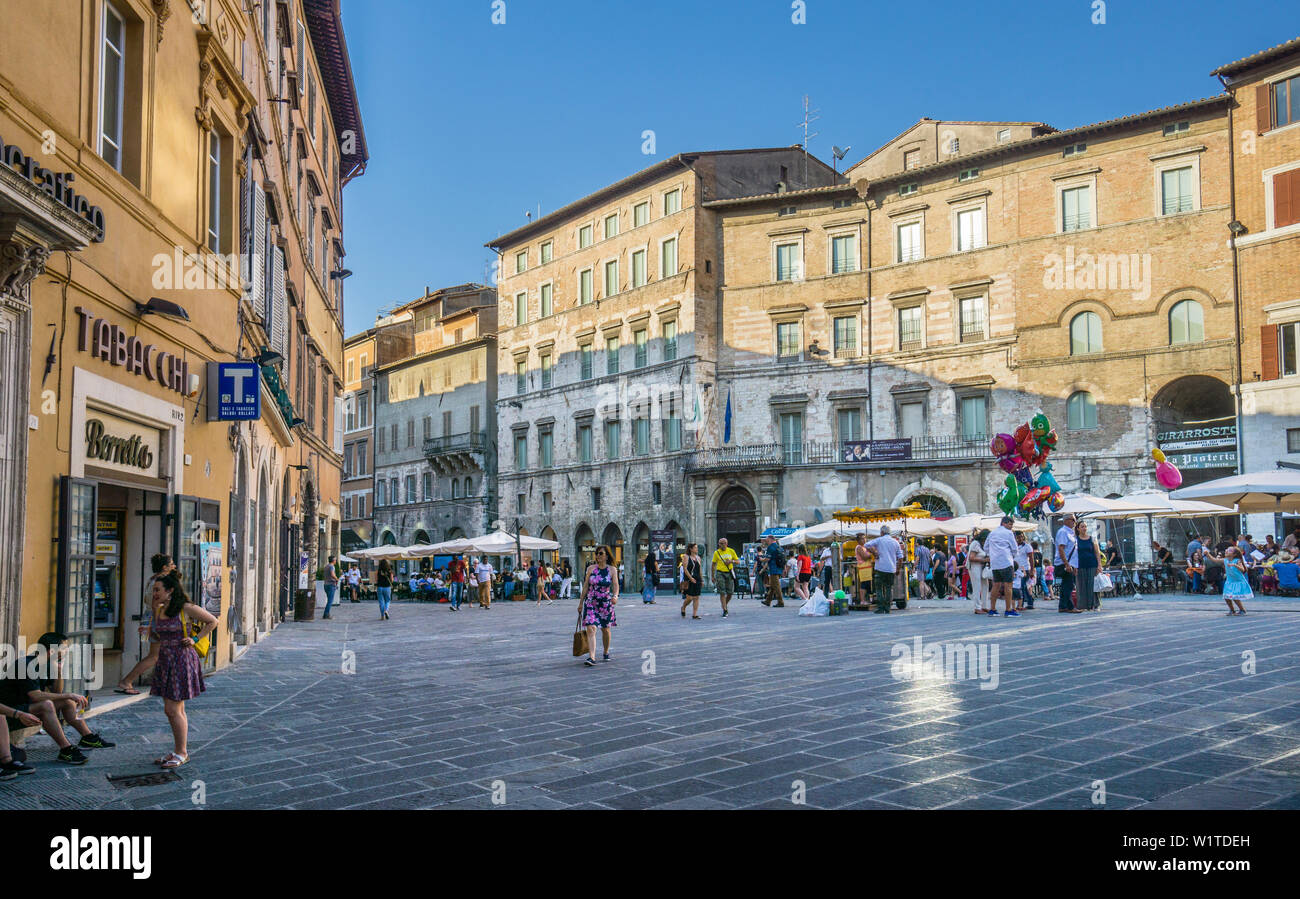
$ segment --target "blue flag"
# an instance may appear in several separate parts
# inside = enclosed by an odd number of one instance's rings
[[[731,439],[732,419],[732,411],[731,392],[729,388],[728,394],[728,398],[726,403],[724,419],[724,444],[729,443]]]

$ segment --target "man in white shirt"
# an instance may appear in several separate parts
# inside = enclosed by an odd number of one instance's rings
[[[830,587],[833,570],[833,554],[831,546],[828,544],[822,549],[818,559],[819,571],[818,573],[823,585],[823,592],[829,596],[831,592]]]
[[[1035,573],[1033,562],[1033,550],[1028,540],[1026,540],[1023,533],[1016,533],[1017,554],[1016,552],[1017,571],[1020,582],[1020,592],[1016,608],[1018,612],[1033,608],[1033,596],[1031,588],[1034,582]]]
[[[987,531],[982,531],[972,539],[966,550],[967,567],[969,576],[969,593],[975,604],[974,614],[987,614],[989,610],[989,584],[984,576],[989,560],[981,535],[986,540],[989,535]]]
[[[1078,611],[1075,607],[1072,597],[1075,581],[1075,569],[1069,561],[1076,545],[1075,528],[1076,520],[1073,515],[1066,515],[1061,526],[1056,533],[1054,541],[1053,554],[1054,575],[1060,590],[1058,604],[1058,613],[1072,613]]]
[[[874,613],[890,613],[894,581],[902,558],[901,546],[890,534],[890,528],[883,524],[880,536],[866,544],[866,552],[874,558],[873,586],[876,594],[877,606]]]
[[[992,531],[985,542],[985,550],[989,556],[989,564],[992,570],[992,589],[988,614],[992,616],[997,616],[996,606],[999,595],[1004,598],[1006,617],[1019,617],[1019,613],[1013,608],[1012,590],[1016,567],[1017,546],[1013,529],[1014,519],[1009,515],[1003,515],[1000,526]]]
[[[486,557],[481,557],[474,569],[478,592],[478,599],[480,607],[486,609],[490,608],[494,570],[491,564],[487,562]]]

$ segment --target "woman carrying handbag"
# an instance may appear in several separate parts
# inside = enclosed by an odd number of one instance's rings
[[[681,616],[685,618],[687,605],[693,605],[692,618],[699,621],[699,600],[701,588],[702,566],[698,551],[698,544],[692,543],[687,546],[687,554],[682,565],[683,578],[682,583],[683,603],[681,609]]]
[[[610,660],[611,628],[616,625],[615,608],[619,593],[619,583],[616,571],[610,563],[612,554],[607,546],[599,545],[595,552],[595,562],[588,566],[582,580],[579,622],[586,628],[587,656],[583,664],[587,667],[595,667],[596,628],[601,628],[605,662]],[[575,635],[575,652],[579,646]]]
[[[207,639],[217,625],[217,619],[203,608],[191,602],[181,585],[179,574],[173,571],[154,581],[152,596],[154,613],[153,636],[160,648],[150,693],[164,698],[164,710],[173,734],[174,751],[156,760],[155,764],[169,769],[182,766],[188,762],[188,723],[184,703],[197,697],[206,690],[198,647],[207,652]]]

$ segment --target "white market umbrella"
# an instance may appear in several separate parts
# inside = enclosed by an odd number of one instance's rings
[[[1086,494],[1071,494],[1064,497],[1064,504],[1061,509],[1052,513],[1058,515],[1086,515],[1117,512],[1137,512],[1144,513],[1146,509],[1142,505],[1117,499],[1109,499]]]
[[[492,533],[464,540],[471,548],[462,551],[472,551],[490,555],[500,555],[513,554],[517,548],[521,550],[552,551],[560,549],[560,544],[556,541],[525,535],[516,535],[500,530]]]
[[[1121,498],[1122,502],[1136,504],[1144,508],[1134,511],[1116,511],[1097,514],[1095,517],[1105,519],[1122,519],[1146,517],[1206,517],[1237,514],[1233,508],[1203,501],[1170,499],[1170,494],[1160,492],[1130,494]]]
[[[353,564],[358,563],[359,559],[345,554],[339,557],[338,560],[339,562],[347,564]]]
[[[409,547],[410,554],[415,558],[423,558],[441,555],[449,555],[460,554],[472,551],[473,547],[472,542],[463,538],[457,538],[433,544],[428,544]]]
[[[803,543],[818,543],[853,537],[860,533],[865,533],[868,527],[862,522],[844,522],[833,519],[828,521],[798,529],[788,535],[777,539],[780,544],[786,546],[797,545]]]
[[[1300,470],[1278,470],[1243,474],[1221,478],[1173,491],[1169,496],[1176,500],[1196,500],[1236,507],[1236,514],[1273,513],[1291,514],[1300,513]]]

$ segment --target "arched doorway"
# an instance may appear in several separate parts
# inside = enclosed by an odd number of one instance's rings
[[[458,527],[453,527],[448,531],[447,536],[448,540],[464,538],[466,536],[462,528]]]
[[[232,640],[237,643],[247,643],[249,628],[249,609],[250,591],[246,584],[248,567],[250,562],[249,531],[249,515],[248,458],[242,446],[236,457],[235,486],[230,499],[232,542],[230,549],[230,563],[233,583],[227,621]]]
[[[318,504],[314,487],[311,481],[305,479],[302,489],[302,516],[300,524],[301,542],[301,552],[307,556],[308,583],[311,584],[315,576],[316,569],[323,565],[323,560],[319,559],[317,530],[318,532],[317,517]]]
[[[412,545],[426,544],[430,544],[433,542],[426,530],[420,529],[415,532]]]
[[[592,529],[586,524],[581,523],[575,533],[575,547],[574,557],[576,561],[575,572],[579,579],[588,566],[594,561],[595,539]]]
[[[918,493],[907,499],[904,505],[917,504],[924,510],[930,512],[932,517],[938,519],[946,519],[954,517],[950,504],[943,498],[932,493]]]
[[[651,551],[649,527],[643,522],[639,522],[634,529],[633,538],[634,564],[630,573],[629,579],[635,589],[639,590],[643,589],[645,578],[644,559],[647,553]]]
[[[285,471],[281,491],[280,520],[280,541],[279,621],[283,621],[287,617],[297,580],[299,549],[299,529],[294,526],[293,519],[294,498],[292,492],[292,475]]]
[[[391,531],[384,531],[382,538],[382,545],[396,545],[397,543],[395,536]]]
[[[558,550],[546,550],[539,553],[539,557],[551,564],[558,563]],[[558,542],[555,531],[549,525],[542,528],[540,535],[541,538]]]
[[[756,518],[757,512],[752,495],[744,487],[734,486],[724,492],[717,502],[717,536],[728,540],[728,545],[740,555],[743,551],[744,544],[753,543],[756,537]]]
[[[1229,386],[1217,378],[1204,375],[1186,375],[1168,383],[1153,397],[1151,411],[1156,437],[1156,444],[1181,471],[1184,485],[1188,486],[1235,474],[1237,469],[1235,404]],[[1214,522],[1215,533],[1235,532],[1239,521],[1238,516],[1226,516],[1201,523]],[[1156,488],[1153,464],[1151,470],[1151,487]]]
[[[611,523],[605,529],[602,535],[601,543],[609,548],[613,555],[612,562],[617,570],[624,573],[624,577],[626,577],[623,566],[624,539],[621,531],[616,524]]]
[[[270,566],[273,555],[273,547],[270,524],[271,489],[268,472],[264,465],[259,478],[257,506],[258,514],[257,520],[256,585],[255,589],[256,603],[254,630],[259,630],[266,626],[270,575]]]

